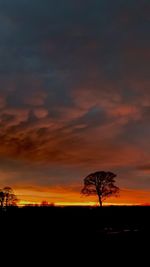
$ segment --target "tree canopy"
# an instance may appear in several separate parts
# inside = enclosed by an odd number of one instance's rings
[[[119,188],[115,185],[115,180],[116,174],[113,173],[108,171],[97,171],[97,172],[89,174],[88,176],[84,178],[84,186],[81,192],[82,194],[89,195],[97,195],[98,197],[99,203],[101,207],[103,202],[106,198],[107,198],[111,196],[117,196],[119,192]]]
[[[12,206],[16,206],[17,204],[18,199],[17,198],[13,191],[14,190],[10,187],[5,187],[2,189],[0,189],[0,205],[2,208],[5,207]]]

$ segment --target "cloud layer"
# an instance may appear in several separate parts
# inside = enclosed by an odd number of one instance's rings
[[[150,159],[150,145],[149,140],[150,130],[149,121],[150,117],[149,64],[149,1],[102,0],[86,1],[45,1],[29,0],[25,1],[13,0],[15,1],[5,0],[0,2],[0,132],[0,162],[1,184],[8,183],[14,186],[39,186],[48,187],[61,185],[69,187],[74,184],[80,184],[83,176],[94,170],[109,169],[117,173],[120,186],[138,189],[150,188],[150,180],[148,174]]]

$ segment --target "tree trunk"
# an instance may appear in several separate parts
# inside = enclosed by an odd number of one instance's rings
[[[100,208],[101,206],[102,208],[102,199],[100,195],[98,195]]]

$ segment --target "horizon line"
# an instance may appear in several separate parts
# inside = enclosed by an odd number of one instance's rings
[[[46,202],[48,203],[44,206],[48,205],[46,206],[63,207],[71,206],[78,207],[88,207],[86,206],[93,207],[99,207],[99,204],[95,202],[88,202],[84,203],[78,202],[55,202],[57,203],[50,202],[52,203]],[[107,202],[103,203],[103,206],[150,206],[150,203],[110,203]],[[35,206],[40,206],[38,207],[42,206],[42,202],[32,202],[21,201],[23,202],[18,204],[19,207],[23,207],[32,205]]]

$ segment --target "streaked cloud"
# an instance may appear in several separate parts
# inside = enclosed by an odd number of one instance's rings
[[[61,186],[68,187],[68,195],[70,186],[82,184],[82,178],[89,172],[99,169],[108,169],[118,173],[118,182],[121,187],[126,187],[133,190],[145,190],[150,188],[150,181],[147,175],[148,166],[150,161],[150,150],[149,137],[150,133],[149,120],[150,116],[149,67],[149,5],[147,1],[133,0],[129,2],[122,0],[109,1],[104,0],[84,1],[45,1],[29,0],[25,1],[13,0],[15,1],[5,0],[0,3],[0,114],[0,156],[1,160],[0,169],[1,176],[0,183],[22,188],[28,186],[36,188],[48,188]]]

